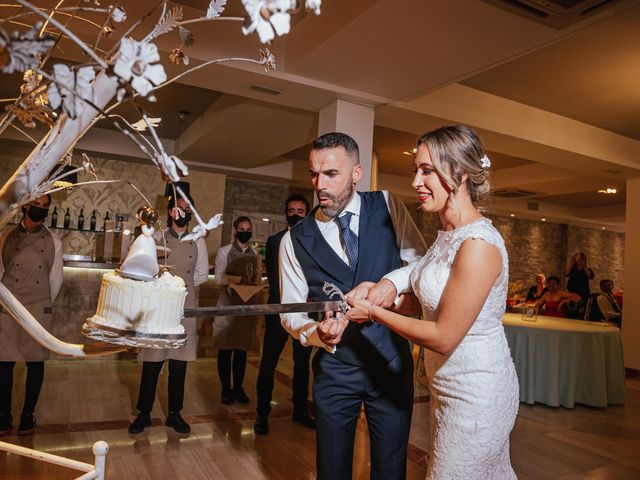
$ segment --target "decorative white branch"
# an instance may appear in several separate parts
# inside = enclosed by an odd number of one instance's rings
[[[61,355],[76,357],[84,357],[109,354],[125,351],[125,347],[108,344],[93,344],[89,345],[73,344],[61,341],[48,332],[33,316],[15,297],[4,284],[0,283],[0,301],[6,310],[24,330],[28,332],[38,343],[49,350]]]
[[[108,113],[122,103],[120,99],[108,108],[118,91],[131,93],[133,88],[137,92],[126,98],[133,100],[141,93],[147,95],[209,65],[232,61],[243,61],[263,65],[267,71],[275,67],[274,57],[268,50],[260,51],[260,60],[232,57],[207,61],[182,73],[167,81],[162,68],[155,58],[156,48],[149,40],[183,25],[216,20],[225,21],[243,21],[236,17],[220,17],[227,0],[211,0],[205,17],[182,21],[182,7],[176,7],[167,13],[167,0],[155,6],[123,34],[103,59],[95,52],[102,33],[99,34],[93,49],[77,37],[71,30],[54,18],[54,14],[72,17],[68,12],[72,7],[60,8],[62,1],[52,10],[43,11],[26,0],[14,0],[30,12],[24,12],[3,21],[17,24],[17,16],[37,15],[58,29],[56,36],[69,38],[85,52],[94,64],[72,69],[59,68],[54,77],[41,71],[50,52],[34,61],[34,49],[23,42],[21,51],[4,50],[22,55],[9,58],[11,71],[33,68],[52,82],[54,103],[63,106],[64,113],[57,117],[50,130],[0,190],[0,228],[6,224],[20,205],[40,192],[54,192],[60,189],[51,189],[52,183],[47,177],[61,159],[67,157],[80,139],[101,118],[107,118],[165,173],[174,183],[189,172],[180,159],[168,155],[152,123],[146,114],[133,102],[147,125],[152,141],[133,129],[129,122],[122,119],[127,128],[121,126],[117,116]],[[78,345],[62,342],[48,333],[6,287],[0,283],[0,302],[24,329],[43,346],[59,354],[81,357],[89,355],[121,351],[123,347]],[[242,0],[252,21],[244,34],[257,31],[263,41],[288,32],[290,14],[296,3],[288,0],[260,1]],[[129,36],[146,18],[154,13],[161,6],[160,18],[144,40],[133,45],[133,66],[123,60],[122,44],[134,41]],[[181,188],[173,184],[174,191],[190,206],[198,225],[183,239],[196,240],[222,223],[220,214],[215,215],[205,223]],[[101,33],[111,20],[123,21],[126,13],[116,5],[105,9],[93,9],[89,7],[75,7],[74,11],[80,10],[107,13],[107,20],[100,28]],[[16,116],[8,111],[0,122],[0,134],[8,127]],[[305,0],[306,7],[318,14],[322,0]],[[98,180],[94,173],[95,180],[75,185],[122,182],[124,180]],[[50,47],[49,40],[39,40],[39,51],[42,55]],[[150,207],[150,202],[134,184],[124,181],[136,190]],[[2,31],[4,43],[22,39],[14,36],[10,38]],[[118,77],[112,75],[111,66],[119,61],[114,70]],[[98,72],[94,80],[92,75],[94,66]],[[87,158],[84,168],[92,167]],[[36,42],[33,37],[26,37],[26,41]]]
[[[43,12],[42,12],[25,0],[14,0],[26,8],[30,9],[43,18],[48,21],[71,39],[86,53],[103,68],[107,69],[108,66],[106,62],[99,57],[83,42],[72,32],[55,19]]]

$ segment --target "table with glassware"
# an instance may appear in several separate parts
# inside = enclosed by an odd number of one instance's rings
[[[577,403],[598,407],[625,404],[625,375],[621,335],[619,327],[606,323],[540,316],[528,318],[525,314],[505,313],[503,323],[520,384],[520,402],[535,403],[572,408]]]

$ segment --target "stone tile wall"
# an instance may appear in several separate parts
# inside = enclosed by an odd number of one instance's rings
[[[587,255],[589,266],[593,269],[596,276],[591,282],[591,291],[598,291],[600,279],[608,278],[613,280],[618,289],[623,279],[625,235],[621,233],[564,224],[536,221],[489,214],[486,215],[504,238],[510,261],[510,281],[521,281],[526,285],[533,285],[536,273],[543,273],[547,276],[555,275],[564,280],[564,273],[569,256],[577,251],[582,251]],[[404,201],[407,207],[428,245],[434,241],[441,226],[438,215],[425,213],[417,209],[418,203],[411,201]]]

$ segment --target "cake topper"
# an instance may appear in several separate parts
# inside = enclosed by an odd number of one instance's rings
[[[138,280],[149,281],[153,280],[159,272],[159,268],[156,251],[156,245],[153,237],[154,229],[153,225],[159,218],[158,212],[150,206],[142,206],[137,210],[136,217],[141,224],[142,234],[135,240],[122,264],[119,273],[123,276]]]

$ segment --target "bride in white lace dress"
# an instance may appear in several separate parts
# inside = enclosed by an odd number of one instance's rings
[[[345,317],[352,321],[373,321],[385,324],[411,341],[426,347],[425,360],[430,392],[430,443],[427,479],[496,480],[516,478],[509,457],[509,436],[514,424],[519,404],[519,388],[514,366],[501,322],[505,309],[508,279],[508,259],[503,239],[488,219],[482,216],[475,205],[489,190],[488,173],[490,162],[477,135],[466,126],[440,128],[420,138],[415,159],[416,171],[413,186],[418,194],[422,211],[439,213],[443,227],[434,243],[412,273],[413,290],[421,305],[423,320],[418,320],[383,309],[365,298],[372,285],[362,284],[347,297],[353,307]]]

